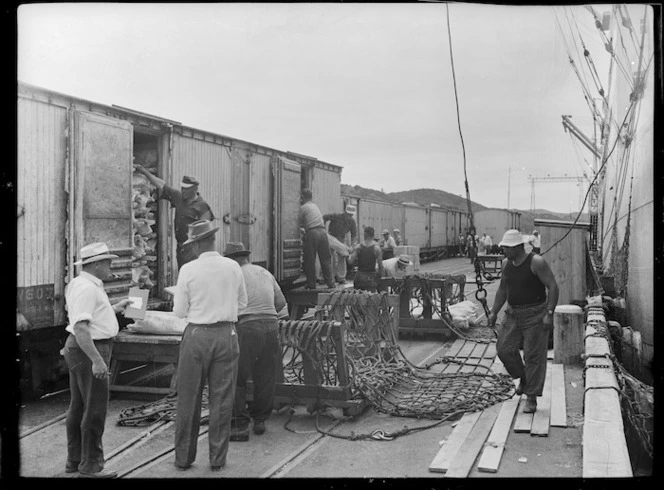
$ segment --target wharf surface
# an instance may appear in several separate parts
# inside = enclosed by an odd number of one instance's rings
[[[173,465],[173,422],[162,422],[146,427],[123,427],[116,424],[120,410],[144,403],[135,399],[124,399],[117,393],[111,396],[103,442],[107,459],[106,468],[117,471],[122,478],[381,478],[445,478],[445,474],[430,472],[428,467],[441,448],[441,442],[448,440],[457,423],[450,421],[388,441],[365,440],[355,441],[327,436],[316,430],[316,414],[309,414],[304,406],[286,407],[273,413],[267,424],[267,432],[259,437],[252,433],[249,442],[231,442],[226,468],[219,472],[211,472],[208,463],[207,426],[202,426],[196,461],[187,472],[177,471]],[[480,472],[476,460],[467,476],[471,478],[513,478],[582,477],[583,367],[579,365],[564,365],[567,427],[550,427],[546,437],[534,437],[529,433],[509,431],[498,470],[494,473]],[[20,409],[19,434],[28,434],[19,438],[21,477],[69,478],[77,475],[64,473],[66,442],[63,414],[67,409],[69,394],[65,392],[35,402],[22,404]],[[431,420],[396,417],[380,413],[370,407],[360,415],[352,418],[343,417],[340,409],[330,409],[318,419],[321,429],[344,435],[366,433],[379,429],[389,432],[431,425]],[[413,364],[425,365],[451,351],[455,341],[428,336],[424,338],[409,337],[398,340],[402,350]],[[451,258],[422,264],[419,272],[467,275],[466,299],[475,302],[474,270],[468,258]],[[488,305],[492,305],[497,283],[486,285]]]

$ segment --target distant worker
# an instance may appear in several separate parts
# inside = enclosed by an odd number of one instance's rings
[[[394,248],[396,245],[394,238],[390,236],[390,233],[388,229],[384,229],[382,233],[382,237],[379,241],[378,244],[381,248],[383,260],[391,258],[394,256]]]
[[[378,278],[383,277],[384,273],[381,250],[374,240],[375,233],[373,227],[367,226],[363,231],[364,241],[356,246],[351,254],[349,261],[353,263],[357,260],[358,269],[354,278],[354,288],[365,290],[376,293],[378,284]]]
[[[463,233],[459,233],[458,239],[459,245],[459,255],[461,256],[465,256],[466,254],[466,239]]]
[[[468,233],[467,239],[466,239],[468,254],[469,259],[470,257],[470,262],[472,265],[477,254],[478,239],[475,233],[475,229],[471,228]]]
[[[235,389],[238,370],[239,348],[235,325],[238,319],[238,311],[242,311],[247,305],[247,294],[243,274],[237,262],[221,255],[216,251],[215,234],[220,228],[209,221],[201,220],[189,225],[187,245],[191,244],[197,258],[182,267],[178,276],[173,302],[173,311],[177,317],[186,318],[187,324],[180,343],[177,371],[177,395],[174,443],[176,470],[185,471],[190,468],[196,458],[201,418],[201,407],[203,391],[207,384],[208,390],[209,416],[208,434],[210,469],[217,472],[225,466],[229,446]]]
[[[413,265],[408,255],[402,254],[402,255],[381,261],[384,269],[383,277],[394,278],[401,276],[409,265]]]
[[[134,169],[144,175],[159,190],[159,198],[168,200],[175,209],[174,223],[176,244],[176,257],[178,270],[186,263],[196,258],[192,251],[192,247],[183,245],[187,241],[188,225],[199,220],[213,221],[215,218],[209,205],[198,193],[199,181],[193,177],[185,175],[182,179],[179,190],[166,184],[164,180],[153,175],[140,164],[134,164]]]
[[[485,241],[487,236],[484,232],[482,236],[479,240],[478,243],[478,250],[480,254],[482,254],[486,253],[486,243]]]
[[[538,254],[540,254],[541,246],[541,241],[538,230],[534,230],[532,235],[530,238],[529,242],[533,248],[532,247],[532,252]]]
[[[316,256],[318,256],[320,263],[324,279],[328,288],[335,288],[335,283],[332,271],[328,235],[321,212],[318,206],[312,202],[312,193],[310,189],[304,188],[301,192],[301,205],[298,217],[298,226],[304,230],[303,249],[303,266],[306,279],[306,289],[316,289]]]
[[[357,226],[354,218],[356,211],[356,206],[348,204],[345,208],[344,213],[323,214],[324,223],[329,221],[328,233],[344,245],[346,241],[346,236],[350,233],[351,247],[355,246],[358,242]],[[331,260],[333,273],[337,282],[343,285],[346,281],[347,267],[347,256],[338,251],[333,251]]]
[[[104,470],[104,457],[102,441],[107,413],[109,393],[109,367],[113,338],[119,333],[119,323],[116,314],[124,311],[130,300],[124,299],[112,306],[103,286],[103,281],[109,277],[112,259],[119,256],[110,253],[106,243],[93,243],[83,247],[80,252],[80,260],[73,263],[82,266],[82,271],[65,287],[65,299],[69,323],[65,329],[69,333],[63,349],[64,359],[69,371],[70,402],[66,417],[67,454],[65,473],[78,473],[81,478],[115,478],[117,473]]]
[[[265,424],[273,409],[276,384],[276,374],[281,362],[281,353],[278,335],[278,314],[286,305],[286,300],[274,276],[265,268],[251,263],[249,259],[250,251],[246,250],[242,242],[230,242],[225,246],[224,256],[235,260],[241,267],[247,292],[247,306],[238,313],[237,329],[240,353],[230,440],[235,441],[249,441],[249,424],[253,419],[253,432],[259,436],[266,431]],[[253,379],[253,402],[247,407],[246,396],[247,380]]]
[[[400,231],[398,228],[394,228],[393,231],[393,236],[396,246],[400,246],[404,245],[404,242],[401,236]]]
[[[526,394],[527,398],[523,411],[527,413],[535,413],[537,406],[536,396],[542,396],[546,373],[548,341],[553,322],[553,315],[558,299],[558,287],[554,276],[546,260],[539,255],[524,252],[524,244],[527,240],[518,230],[508,230],[499,244],[504,250],[505,258],[502,263],[502,276],[488,320],[489,326],[495,327],[497,316],[506,301],[508,302],[503,323],[498,330],[497,353],[511,377],[520,379],[517,391],[517,395]],[[520,352],[521,345],[524,352],[523,361]]]
[[[485,234],[484,243],[485,249],[485,253],[489,254],[492,253],[493,246],[493,242],[491,236],[487,234]]]

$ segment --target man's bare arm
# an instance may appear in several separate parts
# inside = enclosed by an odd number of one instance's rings
[[[159,191],[162,191],[165,184],[164,180],[152,174],[140,164],[134,164],[134,169],[145,176],[151,183],[157,187]]]

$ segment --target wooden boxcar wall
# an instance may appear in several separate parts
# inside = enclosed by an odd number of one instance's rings
[[[322,163],[320,164],[314,164],[311,169],[312,174],[311,187],[313,198],[313,202],[317,204],[322,214],[335,213],[343,212],[343,208],[340,201],[341,183],[341,175],[340,171],[334,170],[330,167]]]
[[[429,214],[430,216],[430,247],[435,248],[444,247],[447,243],[447,211],[444,209],[432,207]]]
[[[408,246],[418,246],[420,250],[428,248],[430,243],[429,226],[429,212],[427,208],[418,206],[408,205],[404,205],[404,230],[402,230],[402,236],[406,238]]]
[[[25,313],[31,328],[45,327],[64,323],[66,319],[64,308],[64,274],[66,259],[66,195],[67,123],[68,119],[66,107],[20,97],[17,106],[18,141],[17,148],[18,161],[16,178],[17,204],[17,291],[19,306]]]
[[[360,199],[358,207],[358,218],[360,231],[369,225],[375,229],[375,238],[380,238],[383,229],[387,229],[392,230],[392,203],[383,202],[363,199]]]

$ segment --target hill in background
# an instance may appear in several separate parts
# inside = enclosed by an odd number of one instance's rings
[[[388,193],[359,186],[352,186],[341,183],[341,194],[362,198],[395,203],[412,202],[422,205],[435,204],[444,208],[449,208],[467,212],[466,198],[441,190],[428,188]],[[534,226],[534,219],[540,219],[570,221],[574,221],[576,214],[558,213],[542,209],[528,210],[517,210],[521,215],[521,228],[523,232],[530,233]],[[478,203],[471,202],[473,213],[489,208]],[[578,222],[589,222],[589,217],[587,213],[583,213]]]

